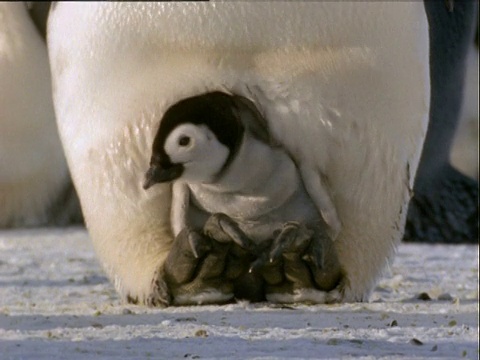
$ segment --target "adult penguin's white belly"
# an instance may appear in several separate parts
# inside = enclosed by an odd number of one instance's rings
[[[46,44],[35,28],[24,3],[18,2],[0,2],[0,228],[23,226],[36,226],[54,222],[55,212],[54,208],[70,180],[55,122],[55,117],[51,95],[50,74]],[[61,217],[68,212],[63,209]]]
[[[208,91],[225,89],[254,98],[266,116],[274,135],[301,162],[301,166],[325,177],[342,223],[342,229],[336,241],[339,257],[346,274],[343,300],[365,300],[393,254],[402,234],[408,201],[426,129],[429,99],[427,20],[422,2],[288,3],[121,3],[57,4],[51,15],[48,34],[54,89],[54,99],[59,129],[75,184],[78,189],[86,221],[98,255],[121,294],[143,301],[148,294],[154,271],[162,264],[172,244],[169,223],[170,186],[159,186],[147,192],[142,189],[143,176],[148,166],[151,143],[161,117],[167,107],[183,98]]]

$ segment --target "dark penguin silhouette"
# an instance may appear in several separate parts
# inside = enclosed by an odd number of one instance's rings
[[[464,175],[451,166],[449,159],[452,144],[461,113],[466,60],[469,49],[474,40],[474,31],[478,14],[478,1],[456,1],[425,1],[425,7],[430,27],[429,33],[430,39],[431,110],[428,129],[414,187],[414,195],[410,203],[404,238],[404,241],[458,243],[478,243],[479,222],[478,217],[478,182]]]

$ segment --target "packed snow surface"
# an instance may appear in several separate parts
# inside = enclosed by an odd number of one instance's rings
[[[220,306],[174,307],[165,309],[154,309],[122,303],[97,261],[87,232],[82,228],[0,231],[0,359],[199,359],[333,359],[338,358],[427,359],[477,359],[479,355],[478,245],[462,246],[403,244],[399,247],[395,263],[379,284],[368,303],[325,305],[276,305],[265,303],[253,304],[244,302]]]

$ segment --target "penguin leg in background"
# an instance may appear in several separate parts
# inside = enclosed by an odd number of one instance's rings
[[[51,81],[45,35],[40,23],[45,24],[48,12],[48,4],[41,4],[42,11],[37,11],[38,4],[31,4],[31,10],[39,26],[38,30],[29,14],[26,4],[21,2],[0,2],[0,184],[0,228],[33,227],[52,225],[67,225],[82,222],[80,206],[72,184],[55,122],[55,116],[51,92]]]
[[[468,51],[474,40],[474,31],[477,27],[478,1],[450,1],[447,8],[443,2],[424,1],[429,24],[431,93],[430,116],[429,124],[422,154],[414,185],[414,196],[410,202],[404,240],[411,241],[458,243],[478,243],[479,222],[478,217],[478,182],[461,173],[450,164],[450,155],[452,143],[461,113],[466,62]]]

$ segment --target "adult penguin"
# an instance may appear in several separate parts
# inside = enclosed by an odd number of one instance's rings
[[[474,29],[478,29],[478,1],[450,1],[445,2],[433,1],[424,1],[430,29],[430,68],[431,84],[430,117],[428,129],[414,188],[414,195],[410,203],[404,241],[460,243],[478,243],[479,220],[478,215],[478,182],[462,174],[450,164],[451,147],[460,117],[462,104],[467,55],[474,40]]]
[[[344,274],[343,280],[335,290],[339,301],[366,301],[383,270],[390,262],[403,233],[408,204],[428,122],[430,89],[428,69],[428,24],[422,2],[357,2],[195,3],[164,2],[160,3],[58,3],[51,13],[48,28],[48,42],[53,78],[54,100],[60,134],[93,243],[100,259],[119,292],[129,301],[154,304],[169,304],[162,294],[169,291],[158,280],[164,276],[165,264],[189,265],[181,250],[173,240],[169,226],[170,185],[159,185],[146,192],[141,188],[149,160],[151,144],[163,114],[168,107],[182,99],[211,91],[223,90],[252,99],[267,120],[273,136],[292,156],[312,182],[320,181],[327,186],[341,223],[335,246]],[[196,274],[213,276],[202,271],[202,266],[213,261],[208,250]],[[208,301],[222,301],[224,295],[220,287]],[[294,293],[285,295],[286,302],[300,300]],[[203,301],[190,293],[190,303]]]
[[[20,2],[0,2],[0,189],[0,228],[53,225],[65,225],[81,220],[80,206],[71,182],[55,122],[55,118],[51,94],[50,73],[46,44],[44,39],[33,23],[25,4]],[[43,11],[39,18],[46,19],[46,11]]]

